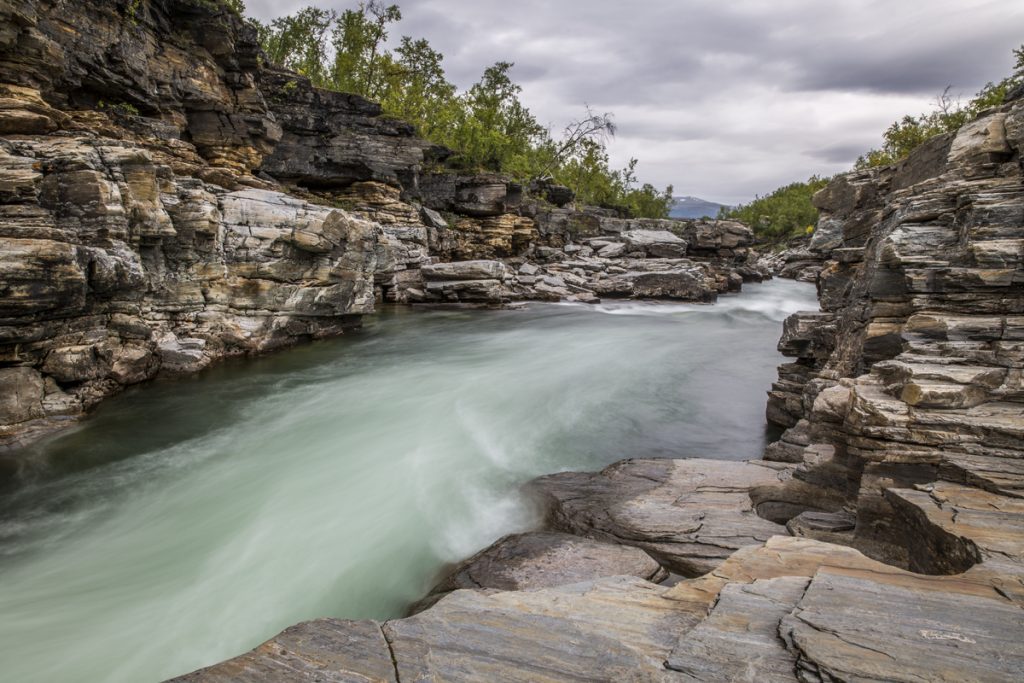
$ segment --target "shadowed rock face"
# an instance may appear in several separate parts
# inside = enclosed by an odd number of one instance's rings
[[[380,105],[353,94],[332,92],[313,88],[307,79],[289,71],[270,68],[261,71],[260,85],[266,96],[269,108],[282,130],[281,139],[261,164],[261,170],[279,180],[312,189],[325,190],[348,187],[357,182],[375,181],[415,189],[427,144],[415,136],[414,128],[408,123],[381,117]]]

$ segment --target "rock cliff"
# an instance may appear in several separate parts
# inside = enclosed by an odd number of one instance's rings
[[[358,324],[359,315],[373,311],[375,266],[381,227],[361,218],[290,194],[262,170],[277,167],[277,146],[294,145],[301,123],[273,111],[264,93],[275,75],[261,68],[253,30],[217,3],[181,0],[140,3],[96,2],[70,8],[65,2],[0,2],[0,245],[0,382],[4,388],[0,422],[0,441],[17,442],[75,416],[119,388],[164,373],[193,372],[219,357],[263,351],[299,340],[340,333]],[[375,122],[373,107],[346,103],[355,115]]]
[[[1024,99],[988,112],[952,136],[938,137],[898,166],[840,176],[817,197],[823,216],[809,248],[822,262],[818,285],[822,311],[795,314],[786,324],[779,348],[797,361],[784,366],[769,398],[768,419],[789,428],[762,461],[626,460],[597,473],[562,473],[539,478],[529,486],[548,511],[545,530],[500,540],[453,570],[412,617],[384,622],[320,620],[295,626],[249,653],[178,679],[183,681],[364,680],[562,681],[571,680],[718,681],[1014,681],[1024,669],[1024,468],[1024,396],[1021,385],[1024,344],[1024,175]],[[625,548],[641,552],[673,575],[658,585],[650,563]]]
[[[797,361],[783,367],[769,400],[768,419],[790,428],[766,457],[800,463],[800,479],[819,486],[828,500],[856,522],[851,542],[868,552],[894,561],[905,555],[908,526],[898,513],[903,506],[886,490],[926,485],[940,478],[979,487],[997,495],[1017,495],[1023,489],[1024,391],[1020,380],[1024,356],[1024,191],[1019,154],[1024,141],[1024,104],[1019,100],[991,111],[953,134],[935,138],[897,166],[851,174],[837,179],[815,199],[824,212],[811,247],[828,258],[818,280],[821,312],[797,314],[787,322],[779,349]],[[916,555],[902,559],[923,569],[929,561]]]

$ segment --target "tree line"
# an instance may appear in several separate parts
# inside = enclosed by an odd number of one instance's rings
[[[340,12],[310,6],[266,23],[249,19],[256,27],[261,44],[270,62],[294,70],[321,88],[358,94],[380,103],[385,114],[411,122],[422,137],[456,152],[448,164],[460,170],[504,172],[523,182],[541,179],[571,187],[580,203],[616,209],[634,217],[667,217],[672,203],[672,186],[661,191],[648,183],[640,184],[636,175],[637,160],[632,158],[624,169],[612,168],[606,146],[617,130],[611,114],[594,112],[589,108],[557,134],[540,124],[521,99],[522,88],[512,78],[513,63],[502,60],[486,68],[478,81],[462,93],[446,76],[442,55],[426,39],[403,36],[391,50],[390,33],[402,17],[400,7],[371,0]]]
[[[758,237],[773,243],[785,241],[799,235],[812,234],[819,215],[811,200],[814,194],[827,185],[832,178],[813,176],[806,181],[795,182],[777,189],[765,196],[758,196],[751,202],[734,207],[723,207],[719,212],[719,218],[737,220],[749,226]]]

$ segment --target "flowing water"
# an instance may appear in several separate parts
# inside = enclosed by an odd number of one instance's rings
[[[22,484],[0,496],[0,681],[153,682],[241,653],[294,622],[316,617],[382,618],[395,617],[427,590],[443,565],[469,555],[502,535],[534,525],[536,513],[516,490],[519,484],[539,474],[572,469],[597,469],[622,457],[758,458],[765,440],[764,401],[781,357],[775,350],[783,319],[793,311],[817,307],[812,286],[773,280],[711,306],[629,303],[595,306],[546,304],[508,311],[389,311],[373,317],[362,332],[248,361],[225,363],[197,377],[142,385],[108,401],[78,427],[24,451],[32,468]]]

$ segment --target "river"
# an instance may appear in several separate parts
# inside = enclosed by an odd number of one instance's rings
[[[537,475],[571,469],[593,470],[624,457],[756,458],[766,442],[765,397],[782,357],[775,350],[783,319],[791,312],[817,308],[813,286],[778,280],[745,288],[713,306],[627,302],[597,306],[542,304],[504,311],[386,311],[369,319],[361,332],[249,360],[227,362],[189,379],[155,381],[112,398],[78,426],[24,450],[29,472],[17,487],[0,494],[0,680],[21,682],[154,682],[244,652],[290,624],[320,616],[381,619],[398,616],[429,588],[444,564],[466,557],[499,537],[535,525],[537,514],[518,492],[518,485]]]

